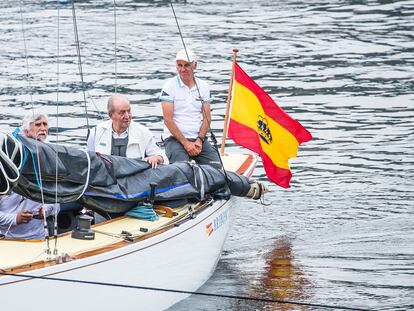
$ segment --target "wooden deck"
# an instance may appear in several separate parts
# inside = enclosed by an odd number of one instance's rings
[[[190,204],[173,210],[178,214],[170,218],[162,216],[157,221],[149,221],[141,220],[129,217],[122,217],[97,224],[91,227],[95,232],[95,240],[85,240],[73,239],[70,232],[60,235],[57,242],[58,256],[63,255],[71,260],[87,257],[113,249],[121,247],[129,243],[121,233],[124,231],[131,233],[134,241],[138,241],[146,237],[162,231],[187,214]],[[0,271],[14,273],[27,271],[42,267],[46,265],[56,264],[56,260],[51,260],[46,252],[47,246],[46,241],[36,240],[26,240],[2,239],[0,242]],[[222,157],[224,166],[228,171],[235,171],[242,175],[254,159],[251,155],[235,154]],[[56,241],[52,237],[49,241],[52,252]]]

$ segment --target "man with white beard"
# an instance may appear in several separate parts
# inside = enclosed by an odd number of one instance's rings
[[[44,204],[27,199],[16,193],[11,192],[9,195],[0,196],[0,233],[7,238],[11,238],[36,240],[45,238],[44,221],[44,217],[58,213],[59,209],[59,204]],[[23,120],[21,130],[23,135],[43,142],[46,141],[48,133],[48,123],[46,114],[34,113],[29,113]]]

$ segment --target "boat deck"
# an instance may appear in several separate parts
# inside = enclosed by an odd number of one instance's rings
[[[161,216],[157,221],[149,221],[128,217],[121,217],[116,219],[103,222],[92,226],[95,236],[94,240],[87,240],[73,239],[70,232],[59,235],[57,243],[57,249],[62,250],[73,259],[80,258],[92,253],[96,254],[108,249],[109,246],[116,247],[115,245],[121,246],[126,243],[125,237],[128,235],[120,234],[124,231],[128,231],[134,239],[150,234],[170,224],[183,217],[188,212],[188,207],[183,207],[178,209],[174,209],[178,215],[171,218]],[[25,270],[32,264],[48,260],[48,255],[45,251],[47,248],[47,242],[43,240],[25,240],[5,239],[0,241],[0,269],[11,272],[15,266]],[[54,237],[49,240],[50,247],[53,251],[55,242]]]
[[[157,232],[167,228],[187,214],[190,204],[174,209],[177,215],[171,217],[161,216],[157,221],[150,221],[142,220],[125,216],[93,225],[92,228],[95,233],[95,238],[92,240],[81,240],[72,238],[70,232],[59,235],[57,242],[57,248],[61,254],[51,256],[55,257],[52,261],[49,256],[45,251],[47,248],[47,242],[42,240],[27,240],[5,239],[0,240],[0,271],[12,273],[27,271],[50,264],[55,264],[57,260],[73,260],[98,254],[116,248],[121,247],[129,243],[128,239],[136,241],[150,236]],[[227,155],[222,157],[224,166],[228,171],[235,171],[241,174],[247,173],[253,161],[252,155],[235,154],[233,155]],[[55,243],[54,237],[49,240],[50,248],[53,251]],[[203,204],[198,203],[192,206],[193,209],[201,208]],[[121,234],[126,231],[132,235]]]

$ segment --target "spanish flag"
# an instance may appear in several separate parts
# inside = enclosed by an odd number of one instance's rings
[[[279,107],[265,91],[261,88],[242,70],[240,66],[236,63],[234,68],[233,85],[233,91],[230,118],[228,129],[228,137],[232,138],[236,143],[259,154],[261,157],[265,171],[269,179],[281,187],[288,188],[290,187],[289,183],[292,176],[288,162],[289,158],[296,157],[298,146],[302,143],[310,140],[312,136],[300,123],[292,118]]]

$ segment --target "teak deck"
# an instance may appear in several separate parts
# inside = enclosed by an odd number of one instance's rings
[[[164,231],[168,229],[175,222],[184,217],[188,212],[188,205],[173,210],[178,214],[170,218],[161,216],[157,221],[148,221],[127,217],[122,217],[97,224],[91,227],[95,232],[95,240],[85,240],[73,239],[70,232],[58,236],[57,247],[60,256],[64,255],[70,260],[74,260],[91,256],[124,246],[129,243],[121,233],[123,231],[127,231],[132,234],[131,238],[136,242]],[[46,266],[56,264],[56,260],[50,260],[45,252],[46,246],[46,241],[36,240],[26,240],[4,239],[0,241],[0,271],[15,273],[27,271]],[[227,170],[236,172],[242,175],[249,167],[254,159],[252,155],[235,154],[228,156],[222,156],[224,166]],[[49,241],[52,252],[56,241],[52,237]],[[201,203],[196,207],[202,207]],[[142,232],[141,228],[147,229]]]

